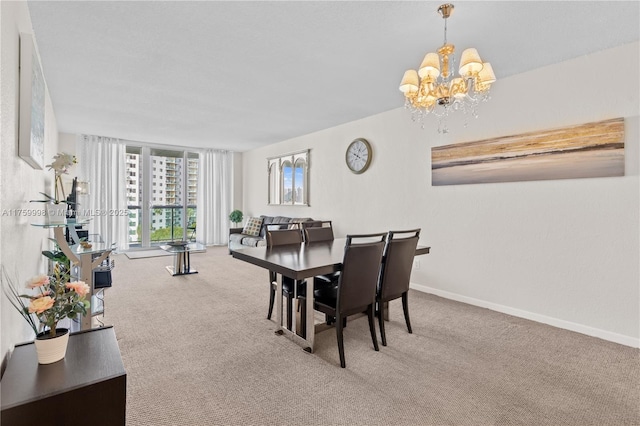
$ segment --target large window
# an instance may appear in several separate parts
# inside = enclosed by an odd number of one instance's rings
[[[274,157],[268,159],[268,203],[278,205],[309,205],[308,194],[309,149],[305,151]]]
[[[129,245],[146,247],[176,240],[193,239],[195,234],[197,181],[199,158],[197,153],[185,151],[159,148],[127,146],[127,192],[129,208]]]

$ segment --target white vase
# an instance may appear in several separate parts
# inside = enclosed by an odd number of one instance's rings
[[[46,214],[46,224],[62,224],[66,223],[66,217],[67,205],[64,203],[54,204],[56,203],[49,203],[45,204]]]
[[[56,337],[51,338],[48,331],[39,333],[34,342],[37,354],[39,364],[50,364],[59,361],[65,357],[69,338],[69,330],[60,328],[56,330]]]

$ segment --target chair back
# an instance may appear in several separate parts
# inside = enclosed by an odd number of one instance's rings
[[[338,290],[336,311],[343,315],[349,315],[363,311],[366,307],[375,302],[376,289],[385,242],[386,233],[380,234],[356,235],[347,235],[347,239],[343,261],[343,266],[338,284]]]
[[[378,292],[378,299],[383,301],[390,300],[400,297],[403,293],[408,292],[413,262],[417,245],[419,239],[420,229],[403,231],[389,231],[383,257]]]
[[[267,242],[267,247],[277,246],[291,244],[299,244],[303,242],[302,233],[301,229],[296,224],[291,224],[291,229],[283,229],[267,230],[266,238]]]
[[[307,222],[303,222],[302,226],[304,234],[304,238],[306,242],[329,241],[334,240],[334,236],[331,221],[311,221]]]

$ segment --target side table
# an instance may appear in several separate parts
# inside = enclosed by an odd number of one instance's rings
[[[1,401],[0,423],[4,425],[23,426],[39,424],[72,426],[99,425],[110,426],[125,425],[126,395],[126,374],[113,327],[105,327],[70,334],[66,357],[55,363],[44,365],[38,364],[35,348],[32,342],[16,346],[0,383]]]
[[[180,242],[174,242],[163,245],[160,245],[160,248],[170,253],[174,254],[174,266],[167,266],[166,268],[172,276],[180,275],[193,274],[197,273],[196,269],[191,268],[190,261],[190,252],[196,250],[198,251],[205,250],[205,245],[198,243],[191,243],[184,241]]]

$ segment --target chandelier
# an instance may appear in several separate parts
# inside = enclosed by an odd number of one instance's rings
[[[399,89],[405,96],[405,108],[411,110],[413,121],[421,121],[423,129],[425,117],[431,113],[439,118],[438,133],[448,133],[446,118],[451,111],[461,111],[466,114],[470,114],[477,118],[477,108],[479,103],[489,99],[489,89],[496,78],[490,63],[482,61],[476,49],[471,47],[463,51],[461,57],[458,77],[454,77],[452,70],[455,68],[454,45],[447,43],[447,21],[454,9],[453,4],[443,4],[438,8],[438,12],[444,20],[444,44],[434,53],[427,53],[418,71],[408,69],[404,74]]]

